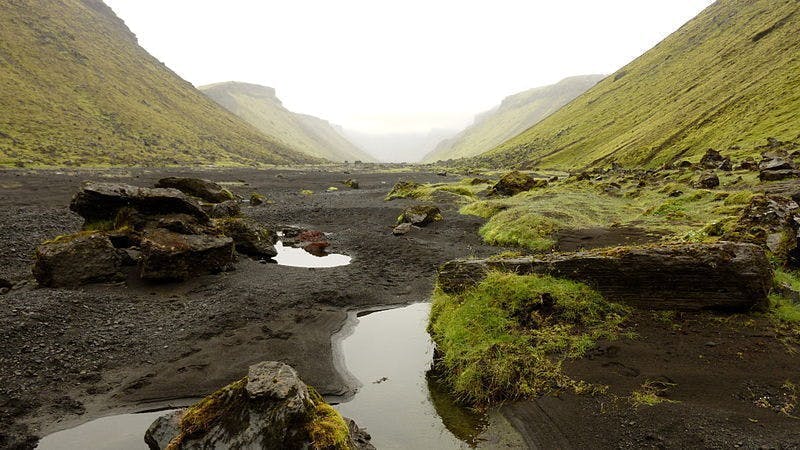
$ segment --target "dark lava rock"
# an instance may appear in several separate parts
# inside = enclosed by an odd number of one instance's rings
[[[262,195],[257,193],[253,193],[250,197],[249,202],[251,206],[259,206],[266,202],[266,197]]]
[[[357,180],[353,179],[347,179],[342,182],[345,186],[349,187],[352,189],[359,189],[359,183]]]
[[[141,240],[141,256],[139,266],[140,278],[148,280],[186,280],[193,276],[208,273],[216,273],[224,270],[231,266],[235,259],[233,241],[230,237],[207,235],[188,235],[180,234],[161,229],[150,230]]]
[[[535,187],[543,187],[547,185],[547,180],[537,180],[530,176],[519,171],[512,171],[502,176],[500,180],[491,188],[491,193],[496,195],[511,196],[527,191]]]
[[[199,225],[194,217],[184,214],[174,214],[159,218],[156,227],[166,229],[177,233],[194,235],[195,234],[201,234],[207,231],[205,227]]]
[[[420,204],[406,208],[399,217],[397,221],[398,225],[404,223],[409,223],[416,226],[423,227],[435,221],[442,220],[441,211],[437,206],[433,205]]]
[[[796,178],[800,178],[800,170],[792,169],[787,169],[785,170],[762,170],[759,174],[759,179],[762,181],[776,181],[780,180]]]
[[[157,181],[156,188],[172,188],[177,189],[184,193],[212,203],[220,203],[225,201],[235,199],[231,192],[212,181],[203,179],[180,177],[168,177]]]
[[[759,165],[753,157],[748,157],[740,163],[736,168],[738,170],[742,170],[755,171],[759,170]]]
[[[717,169],[724,171],[729,172],[733,170],[733,167],[731,159],[726,157],[718,166]]]
[[[241,215],[241,209],[239,203],[235,200],[231,200],[213,204],[206,204],[202,205],[204,211],[212,218],[222,218],[237,217]]]
[[[221,448],[234,450],[253,449],[343,449],[366,450],[375,448],[369,443],[369,436],[348,419],[343,418],[314,391],[302,382],[294,369],[282,362],[261,362],[250,367],[247,377],[222,388],[189,408],[173,412],[158,419],[150,426],[145,435],[145,441],[151,450],[159,450],[169,448],[180,449]],[[336,431],[347,433],[343,440],[335,442],[333,430],[319,431],[327,427],[315,426],[318,421],[341,429]]]
[[[709,148],[701,159],[700,162],[700,166],[706,169],[716,169],[727,159],[730,164],[730,160],[722,156],[720,152],[716,150]]]
[[[123,264],[122,257],[106,235],[99,233],[80,233],[75,235],[62,237],[42,244],[36,250],[33,274],[40,285],[51,287],[70,287],[97,282],[110,282],[121,281],[124,277],[121,270]]]
[[[244,218],[229,218],[214,221],[217,228],[225,235],[233,239],[237,251],[243,254],[256,257],[265,257],[269,258],[278,255],[274,245],[277,241],[277,234],[273,231],[250,219]]]
[[[755,195],[741,212],[736,222],[729,231],[724,234],[723,239],[730,241],[753,243],[764,247],[780,257],[785,257],[796,248],[797,230],[798,225],[794,219],[800,211],[797,201],[786,197],[775,195]]]
[[[782,158],[773,158],[771,159],[766,159],[759,164],[759,170],[763,172],[764,171],[774,171],[791,170],[795,167],[788,161]]]
[[[203,223],[208,222],[208,216],[202,209],[199,203],[177,189],[145,188],[115,183],[85,182],[80,190],[73,198],[70,205],[70,209],[85,218],[88,222],[113,220],[122,208],[131,208],[144,215],[155,215],[181,213],[191,215]]]
[[[697,181],[696,186],[702,188],[711,189],[719,186],[720,181],[717,175],[713,172],[709,171],[710,172],[704,172]]]
[[[598,290],[606,299],[648,309],[691,311],[702,310],[744,311],[752,309],[763,309],[767,307],[767,298],[772,282],[772,272],[763,247],[744,243],[718,242],[711,244],[685,244],[661,246],[624,247],[612,249],[555,254],[537,257],[477,260],[457,260],[446,263],[439,269],[439,282],[445,292],[457,293],[478,283],[489,270],[502,270],[522,274],[537,273],[572,279],[586,283]]]

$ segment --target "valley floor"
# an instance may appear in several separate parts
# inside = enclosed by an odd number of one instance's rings
[[[436,267],[448,260],[467,256],[486,257],[503,249],[484,244],[477,232],[484,219],[458,213],[459,204],[442,205],[444,220],[399,238],[390,232],[400,211],[410,200],[383,201],[385,195],[399,179],[425,182],[456,181],[429,173],[364,172],[230,169],[217,171],[141,170],[94,171],[0,171],[0,277],[15,282],[15,288],[0,297],[0,448],[31,448],[39,436],[107,414],[162,406],[174,400],[202,396],[244,375],[249,365],[262,360],[279,360],[296,367],[302,379],[325,395],[345,394],[351,389],[334,368],[330,337],[344,324],[349,309],[427,301],[434,286]],[[530,448],[666,448],[687,447],[800,448],[800,421],[778,411],[798,399],[800,391],[790,389],[786,382],[797,378],[797,355],[791,353],[767,318],[754,316],[668,316],[637,311],[626,326],[639,337],[603,344],[587,358],[569,363],[565,370],[574,377],[611,386],[600,397],[566,395],[504,405],[498,411],[521,433]],[[244,210],[245,214],[273,226],[296,225],[331,233],[332,251],[353,256],[353,264],[335,269],[315,270],[261,264],[242,257],[234,271],[200,278],[181,284],[154,285],[131,281],[126,285],[94,285],[75,290],[38,288],[30,275],[31,255],[40,241],[77,230],[82,222],[67,209],[71,197],[84,179],[109,180],[150,187],[161,177],[185,174],[213,179],[246,198],[256,191],[273,202]],[[624,398],[651,382],[667,388],[670,402],[634,407]],[[361,190],[347,189],[340,181],[357,177]]]

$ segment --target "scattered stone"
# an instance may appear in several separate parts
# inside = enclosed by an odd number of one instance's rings
[[[351,178],[347,178],[349,179],[343,181],[342,183],[346,186],[352,189],[359,189],[359,184],[357,180]]]
[[[121,256],[108,237],[101,233],[79,233],[74,235],[61,237],[41,245],[36,250],[33,274],[40,285],[51,287],[73,287],[89,283],[104,282],[115,282],[123,280],[124,276],[121,271],[123,261]]]
[[[195,276],[207,273],[216,273],[226,269],[235,261],[233,240],[229,237],[223,236],[201,235],[184,235],[161,229],[155,229],[147,232],[141,243],[142,252],[139,267],[140,277],[145,280],[166,281],[183,281]]]
[[[392,234],[396,236],[403,235],[407,234],[417,227],[408,222],[405,222],[398,225],[392,230]]]
[[[398,225],[404,223],[409,223],[416,226],[423,227],[435,221],[442,220],[440,209],[436,205],[418,204],[405,209],[399,217],[397,221]]]
[[[182,213],[193,216],[203,223],[208,222],[208,215],[204,212],[199,203],[177,189],[151,188],[144,188],[122,184],[94,182],[83,183],[81,190],[72,198],[70,209],[85,218],[87,222],[106,221],[111,221],[115,219],[118,212],[124,208],[132,208],[144,215],[156,215]]]
[[[159,418],[150,426],[145,434],[145,442],[151,450],[202,448],[222,448],[234,450],[271,448],[292,449],[310,448],[368,450],[375,449],[369,442],[370,437],[351,420],[343,418],[314,391],[302,382],[294,369],[281,362],[263,362],[250,367],[247,377],[222,388],[189,408],[173,412]],[[324,426],[314,426],[316,421],[324,421]],[[336,431],[329,427],[342,427]],[[335,439],[340,435],[341,441]]]
[[[730,162],[729,158],[723,157],[719,151],[709,148],[701,159],[700,162],[700,166],[706,169],[717,169],[727,160],[728,164]]]
[[[743,208],[736,223],[724,234],[723,239],[731,241],[753,243],[766,248],[780,257],[785,257],[797,252],[797,231],[798,225],[795,221],[795,217],[800,211],[800,207],[796,201],[786,197],[775,195],[756,195],[750,201],[747,206]]]
[[[447,172],[445,171],[439,171],[435,174],[438,176],[446,177],[447,176]]]
[[[233,239],[237,251],[243,254],[255,257],[273,257],[278,255],[274,245],[277,241],[277,234],[273,231],[257,223],[251,219],[241,218],[229,218],[223,219],[215,220],[214,225],[225,235]]]
[[[766,171],[774,171],[791,170],[795,168],[792,163],[782,158],[777,158],[767,159],[758,164],[759,170],[763,172]]]
[[[759,165],[753,157],[748,157],[740,163],[736,168],[737,170],[758,171],[759,169]]]
[[[459,260],[446,263],[439,269],[439,284],[445,292],[458,293],[478,283],[489,270],[503,270],[522,274],[537,273],[572,279],[586,283],[598,290],[606,299],[648,309],[691,311],[704,310],[742,311],[767,308],[767,297],[772,281],[772,272],[763,248],[752,244],[727,242],[718,242],[711,244],[678,244],[674,245],[630,247],[507,259]]]
[[[717,175],[712,170],[702,173],[696,184],[697,187],[702,188],[708,189],[712,189],[720,185],[720,181]]]
[[[762,170],[759,174],[759,179],[762,181],[777,181],[781,180],[788,179],[800,178],[800,170],[792,169],[788,169],[786,170]]]
[[[530,176],[520,171],[512,171],[502,176],[500,180],[491,188],[491,193],[495,195],[512,196],[529,190],[535,187],[543,187],[547,185],[547,180],[537,180]]]
[[[672,198],[679,197],[684,194],[684,192],[680,190],[674,190],[667,195]]]
[[[260,194],[256,193],[252,193],[250,197],[249,202],[251,206],[259,206],[265,203],[266,201],[266,197]]]
[[[155,186],[157,188],[172,188],[177,189],[186,194],[213,203],[219,203],[234,199],[233,194],[216,183],[209,180],[195,178],[177,177],[168,177],[158,181]]]
[[[724,171],[729,172],[733,170],[733,167],[731,159],[726,157],[719,165],[717,168],[720,170]]]

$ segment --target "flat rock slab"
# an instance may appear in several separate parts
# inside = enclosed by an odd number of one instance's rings
[[[218,184],[209,180],[196,178],[178,177],[167,177],[159,180],[156,185],[156,188],[172,188],[177,189],[184,193],[204,200],[213,203],[219,203],[233,199],[233,195],[227,190]]]
[[[763,249],[758,245],[728,242],[709,244],[682,244],[658,246],[624,247],[595,251],[553,254],[536,257],[505,259],[457,260],[446,263],[439,269],[439,284],[446,293],[458,293],[480,282],[489,270],[500,270],[523,274],[544,274],[581,281],[595,288],[607,299],[645,309],[690,311],[707,310],[739,311],[766,308],[768,295],[772,281],[772,272]]]
[[[223,271],[235,261],[234,248],[234,243],[231,237],[207,235],[185,235],[161,229],[150,231],[143,239],[141,244],[140,277],[147,280],[180,281],[198,275]]]
[[[120,209],[128,207],[146,215],[174,214],[181,213],[190,215],[198,219],[202,223],[208,222],[208,216],[203,210],[198,202],[176,189],[146,188],[117,183],[85,182],[79,192],[75,194],[70,205],[70,209],[89,221],[113,220]]]
[[[122,257],[107,236],[101,233],[87,233],[63,237],[40,245],[36,251],[33,273],[40,285],[51,287],[72,287],[95,282],[110,282],[121,281],[124,277],[121,271],[122,263]]]

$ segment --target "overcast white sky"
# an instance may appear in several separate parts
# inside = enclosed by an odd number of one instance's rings
[[[274,87],[286,106],[293,111],[316,115],[351,129],[372,133],[425,131],[434,128],[460,128],[470,122],[473,115],[498,103],[505,96],[525,89],[553,83],[570,75],[612,72],[647,50],[709,5],[712,0],[621,0],[486,1],[414,0],[397,1],[355,0],[320,1],[172,0],[105,0],[137,35],[142,46],[188,81],[198,85],[231,80],[250,82]]]

